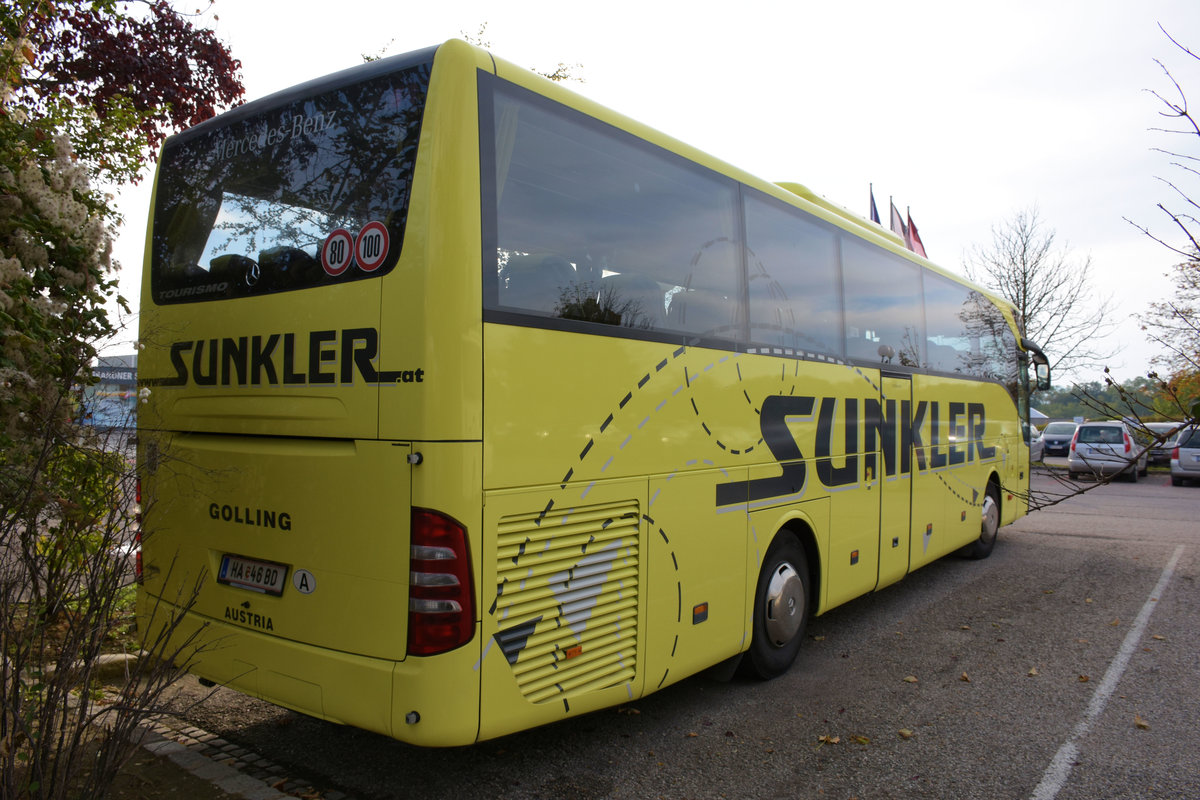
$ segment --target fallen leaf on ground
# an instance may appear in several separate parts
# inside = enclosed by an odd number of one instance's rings
[[[1090,681],[1090,677],[1087,675],[1079,675],[1078,680],[1082,683],[1086,683]]]
[[[1035,666],[1034,668],[1032,668],[1028,671],[1027,676],[1033,677],[1038,675],[1039,673]]]
[[[967,673],[965,671],[960,674],[960,681],[970,683],[970,679]]]
[[[856,743],[862,745],[866,745],[870,743],[870,739],[868,737],[859,735],[851,736],[851,740]]]
[[[819,742],[821,746],[827,744],[834,745],[840,743],[840,737],[838,736],[823,735],[819,737]]]
[[[919,682],[917,677],[913,675],[909,675],[904,678],[903,681],[909,683],[917,683]]]
[[[1150,730],[1150,724],[1144,719],[1137,714],[1135,714],[1135,726],[1140,729],[1145,730]]]
[[[911,739],[916,734],[910,729],[905,728],[898,731],[898,735],[903,739]]]

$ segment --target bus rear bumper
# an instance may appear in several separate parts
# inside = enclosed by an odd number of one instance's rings
[[[279,638],[190,612],[175,629],[167,653],[179,649],[174,660],[195,675],[237,691],[316,718],[365,729],[421,746],[451,746],[474,743],[478,734],[479,705],[478,650],[474,643],[447,654],[428,658],[412,658],[399,662],[345,653]],[[138,630],[149,633],[144,645],[148,650],[163,622],[181,611],[144,593],[138,593]]]

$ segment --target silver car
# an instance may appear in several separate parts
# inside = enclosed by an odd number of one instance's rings
[[[1152,464],[1167,464],[1171,458],[1171,454],[1175,447],[1178,434],[1177,430],[1182,423],[1168,422],[1151,422],[1144,424],[1144,428],[1149,432],[1157,436],[1170,434],[1164,442],[1160,443],[1156,441],[1152,444],[1148,461]]]
[[[1148,455],[1144,447],[1137,444],[1125,423],[1118,421],[1085,422],[1077,428],[1071,442],[1068,457],[1068,469],[1070,478],[1075,479],[1084,474],[1091,474],[1097,476],[1124,474],[1134,483],[1148,472]]]
[[[1044,455],[1044,443],[1041,432],[1036,427],[1032,427],[1029,445],[1030,451],[1030,459],[1031,463],[1035,463],[1043,461]]]
[[[1176,445],[1171,454],[1170,464],[1172,485],[1181,486],[1188,480],[1200,481],[1200,429],[1191,429],[1181,432],[1176,441]]]

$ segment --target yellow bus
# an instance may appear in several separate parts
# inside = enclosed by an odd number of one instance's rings
[[[471,743],[636,699],[717,664],[767,679],[790,668],[809,619],[952,552],[986,557],[1000,527],[1027,513],[1029,364],[1046,360],[1021,334],[1010,306],[908,252],[895,236],[796,185],[762,181],[459,40],[431,49],[363,65],[240,107],[178,135],[165,144],[156,179],[141,306],[139,449],[144,511],[140,612],[146,632],[173,614],[202,643],[189,662],[196,675],[301,712],[428,746]]]

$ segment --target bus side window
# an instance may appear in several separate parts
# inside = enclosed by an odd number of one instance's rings
[[[557,256],[539,256],[519,255],[511,257],[501,272],[499,302],[503,306],[554,315],[556,311],[570,301],[570,294],[575,282],[574,270],[564,258]]]
[[[670,326],[676,330],[720,339],[735,340],[739,338],[741,304],[737,294],[738,261],[736,247],[727,237],[706,243],[692,258],[682,289],[673,295],[669,311]]]
[[[612,274],[602,279],[598,299],[600,305],[613,309],[617,317],[613,322],[624,327],[646,330],[659,330],[665,325],[665,292],[658,282],[647,276],[633,273]]]
[[[923,303],[920,268],[915,264],[875,246],[844,235],[842,239],[843,275],[847,355],[852,358],[896,366],[917,367],[924,363],[925,329],[922,312]]]
[[[743,324],[736,183],[581,114],[499,81],[495,82],[493,147],[497,184],[494,197],[496,247],[504,264],[498,272],[497,304],[503,308],[610,326],[593,332],[620,336],[632,331],[664,331],[684,333],[726,342],[741,340]],[[541,263],[546,252],[562,255],[560,275],[532,274],[540,268],[521,263],[526,257]]]
[[[838,356],[842,354],[841,304],[835,235],[833,230],[799,211],[769,198],[746,191],[745,195],[746,249],[750,314],[750,341],[752,345],[766,345],[809,353]]]

